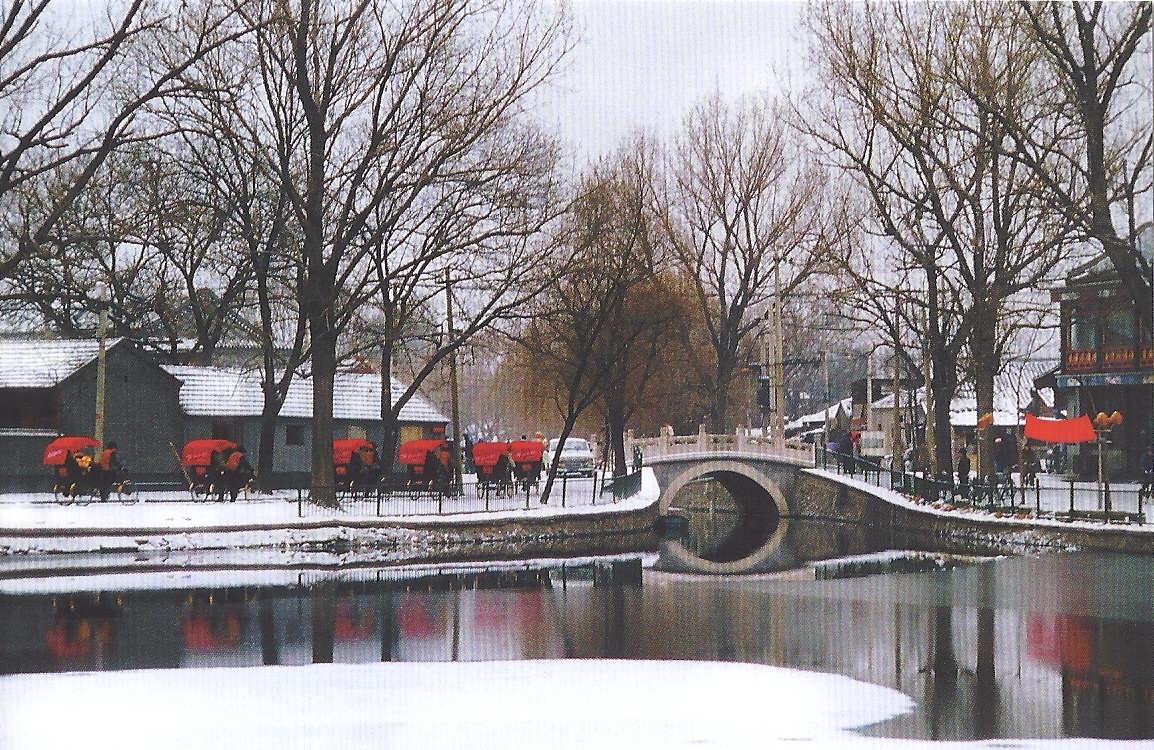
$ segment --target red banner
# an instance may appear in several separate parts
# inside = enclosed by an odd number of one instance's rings
[[[1089,416],[1085,415],[1071,419],[1050,419],[1027,414],[1025,424],[1025,438],[1050,443],[1076,443],[1093,442],[1097,437]]]

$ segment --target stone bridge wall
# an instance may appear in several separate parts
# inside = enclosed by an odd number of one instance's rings
[[[968,517],[960,513],[941,514],[932,510],[885,499],[886,492],[846,478],[791,463],[758,457],[746,461],[772,480],[780,490],[789,509],[786,515],[807,519],[822,519],[866,528],[855,531],[847,526],[845,548],[838,554],[855,554],[861,548],[905,548],[961,554],[1019,554],[1032,551],[1073,549],[1154,554],[1154,530],[1149,527],[1108,526],[1093,524]],[[693,466],[694,461],[670,457],[654,464],[655,473],[662,488],[661,509],[666,512],[670,499],[664,490]],[[728,461],[744,460],[731,454]]]

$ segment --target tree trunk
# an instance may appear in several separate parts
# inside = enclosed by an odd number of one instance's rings
[[[257,481],[261,490],[267,492],[273,490],[272,479],[274,468],[274,460],[275,438],[277,421],[281,407],[281,403],[276,397],[271,386],[267,385],[260,420],[260,433],[257,462]]]
[[[391,394],[392,390],[391,365],[393,350],[392,341],[382,343],[381,374],[381,387],[380,402],[382,425],[381,439],[378,459],[383,476],[388,477],[393,471],[396,456],[399,431],[398,419],[399,409],[394,411]]]
[[[717,380],[711,406],[710,420],[711,426],[715,434],[725,434],[729,432],[728,419],[730,377],[733,368],[724,363],[719,363],[717,370]]]
[[[578,414],[570,414],[565,421],[560,435],[557,449],[552,457],[545,457],[549,462],[549,470],[547,473],[546,484],[540,495],[540,500],[541,504],[547,504],[555,480],[558,467],[558,459],[567,439],[573,430]]]
[[[314,312],[310,317],[310,328],[312,332],[312,347],[311,351],[313,398],[313,424],[311,465],[312,471],[310,491],[313,502],[326,507],[336,507],[335,474],[332,453],[332,442],[334,438],[333,402],[336,367],[336,332],[329,329],[327,308]]]
[[[957,390],[956,362],[951,360],[943,352],[940,358],[935,358],[934,369],[932,376],[934,423],[934,452],[932,456],[931,470],[936,473],[952,466],[952,427],[950,419],[950,407]]]
[[[996,359],[995,333],[992,316],[977,316],[977,324],[974,328],[970,343],[970,348],[973,358],[977,417],[994,412],[994,384],[998,367]],[[980,476],[990,475],[992,469],[991,450],[991,442],[988,429],[978,428],[979,453],[977,470]]]
[[[625,450],[624,437],[626,422],[624,396],[624,377],[618,376],[606,397],[607,402],[606,423],[608,428],[609,448],[612,452],[614,476],[621,476],[628,473],[628,465]]]

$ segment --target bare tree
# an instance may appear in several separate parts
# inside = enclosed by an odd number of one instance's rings
[[[860,245],[849,265],[866,322],[879,323],[899,342],[902,329],[916,331],[928,366],[935,469],[951,465],[950,403],[959,384],[958,360],[965,351],[974,370],[979,412],[993,410],[993,381],[1015,329],[1038,320],[1034,291],[1058,274],[1072,240],[1071,223],[1054,215],[1035,174],[1002,152],[1009,133],[970,93],[978,91],[1039,133],[1054,132],[1053,112],[1037,103],[1036,50],[1019,32],[1010,9],[998,6],[905,4],[848,8],[840,3],[817,7],[810,21],[818,39],[818,57],[825,86],[807,119],[807,129],[860,186],[868,202],[863,227],[873,239]],[[955,70],[966,79],[958,86]]]
[[[826,250],[839,229],[826,199],[824,174],[802,155],[781,107],[771,103],[748,102],[731,108],[717,96],[693,110],[673,150],[662,214],[663,229],[686,279],[692,280],[699,313],[713,351],[713,362],[698,374],[712,397],[710,419],[715,429],[727,429],[731,382],[741,363],[741,353],[752,333],[764,324],[758,314],[775,290],[775,276],[781,276],[781,294],[787,297],[810,277],[825,268]]]
[[[400,411],[443,362],[483,332],[526,315],[532,300],[549,286],[556,274],[564,272],[564,265],[540,261],[556,249],[551,234],[545,231],[565,209],[555,178],[557,152],[553,143],[531,128],[521,127],[497,128],[464,158],[445,166],[437,183],[405,213],[393,212],[391,202],[381,207],[387,225],[377,232],[371,257],[377,297],[365,314],[372,347],[381,349],[382,392],[381,397],[383,461],[390,462],[397,446]],[[408,384],[396,399],[392,399],[392,362],[402,348],[414,355]],[[448,332],[433,315],[443,312],[446,294],[453,294],[454,329]],[[405,346],[405,339],[422,341],[423,347]]]
[[[54,30],[55,13],[49,0],[9,3],[0,12],[0,205],[4,208],[5,230],[9,237],[0,256],[0,281],[11,278],[28,259],[51,241],[55,229],[107,160],[122,145],[158,135],[140,115],[150,102],[184,89],[183,75],[206,53],[247,33],[239,20],[211,2],[184,3],[179,8],[133,0],[102,18],[97,12],[71,36]],[[175,43],[170,33],[175,24],[194,28],[196,33]],[[16,199],[13,192],[25,187],[24,198]]]
[[[258,29],[256,66],[261,80],[257,139],[289,205],[291,221],[300,231],[304,275],[296,298],[308,325],[313,396],[312,489],[318,503],[335,503],[331,450],[333,389],[341,331],[373,295],[372,251],[381,245],[381,237],[406,216],[446,173],[477,149],[491,133],[513,121],[529,93],[548,76],[556,62],[565,19],[510,2],[422,1],[398,5],[376,0],[303,0],[293,3],[272,0],[236,6],[236,11]]]
[[[631,370],[653,361],[642,352],[648,347],[656,320],[650,315],[641,315],[640,293],[656,280],[657,248],[652,211],[651,176],[644,162],[622,160],[615,164],[600,164],[581,182],[564,230],[569,258],[564,272],[538,301],[529,325],[517,339],[521,353],[520,362],[528,380],[543,391],[552,394],[563,424],[541,500],[547,502],[553,483],[561,450],[581,415],[600,400],[616,411],[617,430],[623,429],[625,413],[625,381]],[[623,447],[617,459],[624,464]]]
[[[1057,210],[1101,245],[1136,304],[1147,330],[1154,330],[1154,281],[1149,263],[1136,248],[1141,222],[1150,220],[1154,141],[1150,38],[1152,7],[1150,3],[1020,2],[1017,8],[1018,28],[1028,32],[1035,44],[1037,62],[1046,75],[1046,86],[1034,94],[1053,107],[1061,125],[1055,138],[1053,130],[1037,131],[1032,122],[980,89],[973,89],[974,98],[998,123],[1005,134],[1004,153],[1031,171]]]

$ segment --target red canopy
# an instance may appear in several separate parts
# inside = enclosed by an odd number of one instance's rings
[[[227,448],[237,449],[237,444],[233,441],[221,439],[195,439],[186,443],[182,451],[181,462],[185,467],[196,466],[209,466],[212,453]]]
[[[1070,419],[1054,419],[1039,417],[1026,413],[1025,432],[1025,438],[1051,443],[1076,443],[1091,442],[1096,439],[1096,433],[1088,415]]]
[[[511,444],[511,451],[514,462],[519,463],[533,463],[541,461],[543,452],[545,447],[541,442],[525,440],[527,441],[513,441]]]
[[[347,439],[338,439],[333,441],[333,455],[334,465],[347,465],[351,459],[352,452],[362,449],[371,449],[372,445],[369,440],[361,438],[349,438]]]
[[[508,455],[510,452],[510,444],[506,442],[479,442],[473,445],[472,450],[473,461],[476,465],[488,468],[495,467],[498,463],[501,455]]]
[[[69,452],[75,454],[84,449],[91,448],[95,450],[100,446],[94,438],[79,436],[63,436],[52,440],[45,449],[42,462],[44,466],[62,466]]]
[[[403,465],[412,466],[423,466],[428,451],[436,451],[443,447],[447,447],[447,441],[440,439],[422,439],[409,441],[401,445],[398,454],[398,462]]]

